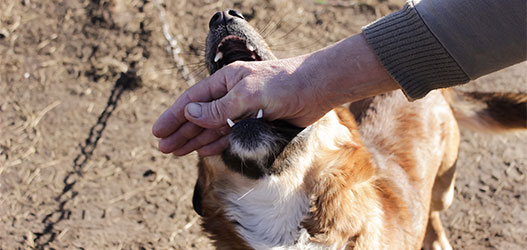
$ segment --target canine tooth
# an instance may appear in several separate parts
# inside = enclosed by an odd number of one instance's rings
[[[215,57],[214,60],[214,62],[218,62],[221,58],[222,60],[223,55],[222,52],[218,52]]]
[[[263,110],[261,109],[259,109],[257,115],[256,119],[257,118],[258,119],[263,118]]]
[[[230,127],[233,127],[235,124],[231,119],[227,118],[227,122]]]
[[[251,51],[255,51],[255,49],[251,44],[247,43],[246,45],[249,50]]]

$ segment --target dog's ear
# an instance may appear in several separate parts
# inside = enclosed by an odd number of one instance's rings
[[[202,194],[203,196],[202,188],[198,179],[196,182],[194,190],[192,202],[193,204],[193,208],[196,213],[201,216],[203,216],[202,211]]]

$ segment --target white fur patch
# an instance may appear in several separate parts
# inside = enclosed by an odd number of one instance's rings
[[[273,135],[264,134],[259,137],[260,141],[257,148],[248,148],[244,147],[241,143],[235,140],[231,141],[231,152],[239,157],[242,161],[247,160],[251,160],[256,161],[259,165],[263,165],[271,155],[276,153],[276,145],[279,141],[284,139],[273,136]]]
[[[298,189],[302,181],[302,175],[295,178],[291,176],[286,179],[274,176],[268,176],[259,179],[254,187],[238,187],[237,192],[226,192],[224,199],[226,205],[225,209],[227,217],[238,222],[237,231],[250,245],[256,249],[268,249],[274,246],[288,245],[292,245],[299,236],[299,227],[301,222],[309,207],[309,199],[306,193]]]
[[[301,150],[291,153],[288,160],[292,165],[277,176],[267,176],[250,182],[236,181],[230,181],[228,185],[218,187],[218,191],[224,199],[225,209],[227,217],[238,222],[236,229],[242,238],[254,249],[338,249],[334,247],[326,246],[310,242],[308,233],[300,224],[308,212],[310,204],[310,196],[304,188],[304,178],[312,164],[313,158],[321,148],[338,149],[339,141],[351,141],[349,130],[340,124],[338,118],[334,112],[330,112],[319,122],[303,130],[294,140],[307,140],[306,147]],[[234,144],[232,150],[238,153],[241,159],[258,159],[269,153],[266,149],[273,143],[271,138],[260,147],[255,150],[248,151],[240,145]],[[254,186],[237,185],[234,183],[250,183]],[[245,178],[239,174],[235,178]]]

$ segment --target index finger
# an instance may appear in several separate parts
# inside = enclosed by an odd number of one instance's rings
[[[212,100],[220,98],[226,94],[228,90],[227,87],[227,79],[233,80],[237,83],[241,78],[236,69],[232,70],[226,72],[222,69],[209,77],[202,80],[186,90],[175,102],[173,105],[163,112],[153,126],[152,133],[159,138],[165,138],[173,133],[186,122],[188,122],[184,115],[184,110],[186,105],[192,102],[208,102]],[[234,77],[229,77],[226,75],[231,75],[234,74]]]
[[[164,138],[170,135],[176,131],[180,127],[188,121],[184,116],[184,106],[192,101],[183,93],[176,101],[173,105],[163,112],[152,127],[152,132],[156,137],[160,138]]]

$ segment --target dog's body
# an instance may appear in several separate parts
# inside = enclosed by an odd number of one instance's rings
[[[304,129],[278,123],[269,123],[257,118],[241,121],[233,127],[230,146],[223,155],[200,158],[198,179],[193,200],[196,211],[203,216],[203,227],[210,235],[218,249],[421,249],[447,249],[451,248],[443,231],[438,213],[452,203],[456,161],[459,143],[459,129],[453,112],[445,96],[453,103],[455,94],[443,95],[442,91],[433,91],[421,100],[409,102],[399,90],[331,111],[316,123]],[[212,50],[229,54],[221,49],[222,44],[232,43],[224,33],[218,38]],[[234,19],[234,24],[224,23],[227,27],[247,26],[246,21]],[[266,59],[261,47],[257,47],[255,58]],[[249,44],[260,38],[242,37]],[[208,40],[215,40],[213,26]],[[208,68],[217,69],[223,65],[213,65]],[[207,58],[212,53],[208,47]]]

